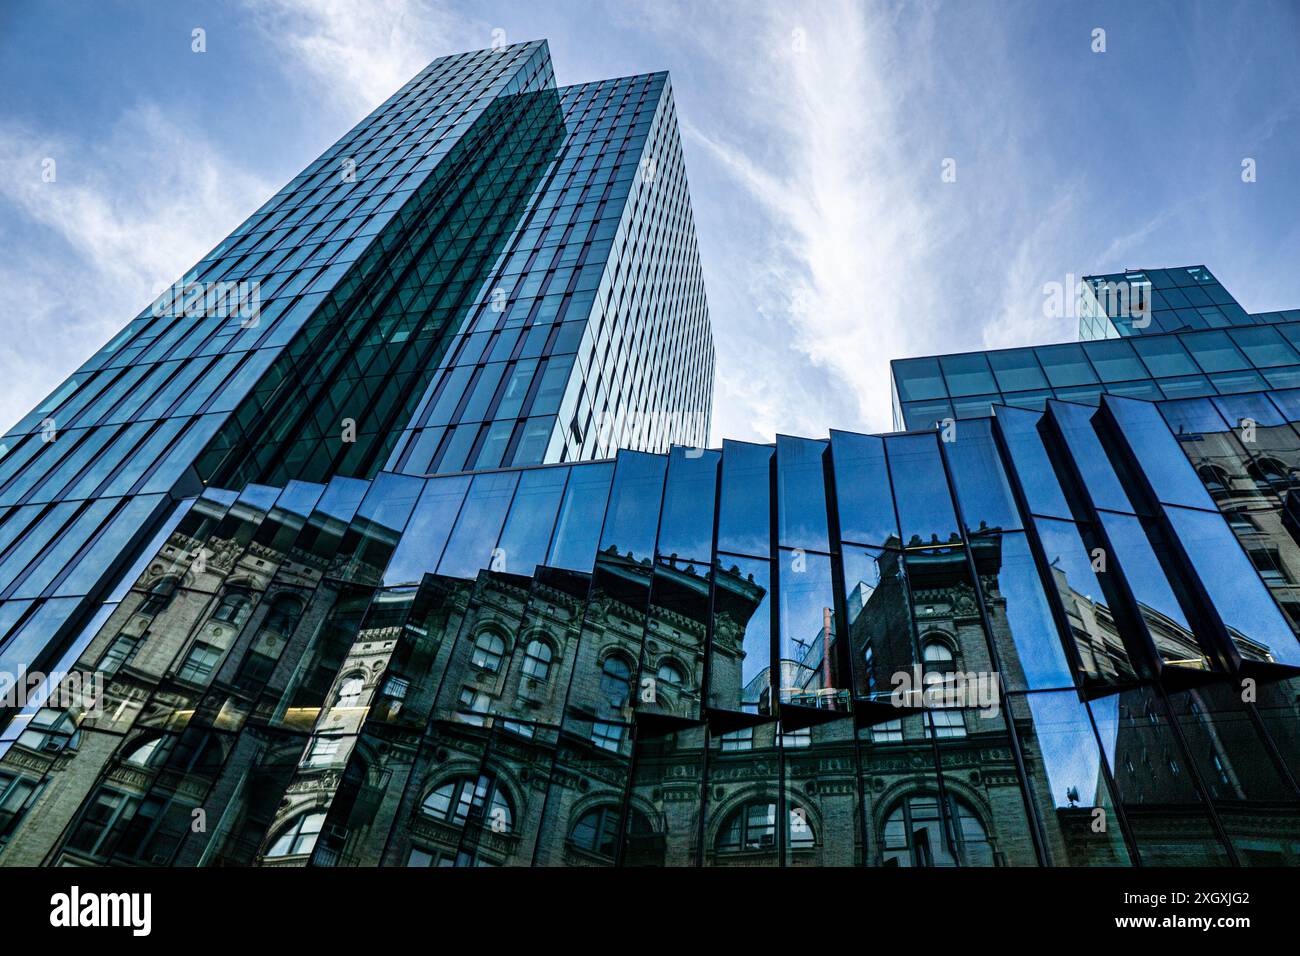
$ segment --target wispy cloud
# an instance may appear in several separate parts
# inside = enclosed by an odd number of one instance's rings
[[[7,251],[0,263],[0,286],[6,290],[4,324],[9,347],[0,351],[0,424],[11,425],[151,300],[157,288],[175,280],[273,192],[273,187],[222,151],[196,128],[145,103],[124,111],[107,138],[89,143],[68,135],[11,123],[0,124],[0,232]],[[43,178],[46,160],[53,160],[53,182]],[[11,241],[21,232],[23,242]]]
[[[453,10],[450,4],[425,0],[368,0],[362,4],[351,0],[247,0],[246,4],[261,31],[291,58],[286,71],[312,87],[314,97],[327,105],[332,100],[342,112],[360,117],[372,110],[433,59],[450,51],[487,47],[491,41],[490,28]]]

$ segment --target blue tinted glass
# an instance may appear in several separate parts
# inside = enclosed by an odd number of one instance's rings
[[[1066,518],[1072,515],[1037,427],[1042,413],[1016,408],[998,407],[995,420],[1001,431],[1009,453],[1013,470],[1021,485],[1030,511],[1035,514]]]
[[[770,551],[771,465],[774,453],[773,447],[724,440],[718,524],[718,550],[766,557]]]
[[[1071,670],[1043,590],[1043,585],[1024,534],[1014,533],[991,539],[1001,548],[996,557],[975,554],[995,634],[1002,635],[1009,632],[1015,646],[1015,654],[1003,654],[1003,665],[1011,671],[1002,675],[1008,689],[1017,690],[1073,687]]]
[[[1095,507],[1130,512],[1133,507],[1108,458],[1092,424],[1096,408],[1052,401],[1049,405],[1049,413],[1056,424],[1070,456],[1081,477],[1084,492],[1088,495]]]
[[[885,440],[889,467],[900,524],[901,536],[905,546],[948,542],[959,536],[958,525],[939,452],[937,434],[889,436]]]
[[[873,548],[862,548],[846,545],[842,551],[850,654],[854,675],[854,693],[863,698],[888,697],[894,690],[893,675],[910,670],[916,662],[913,649],[912,618],[908,588],[900,552]]]
[[[399,544],[391,558],[383,579],[385,585],[419,583],[424,573],[431,573],[437,566],[470,483],[469,476],[457,476],[452,478],[428,480]]]
[[[938,423],[954,417],[952,403],[945,399],[923,402],[905,403],[902,407],[904,429],[915,430],[932,428]]]
[[[1258,393],[1226,396],[1219,397],[1211,400],[1227,422],[1234,428],[1239,426],[1243,420],[1249,420],[1264,426],[1275,426],[1285,424],[1285,420],[1270,401],[1267,395]]]
[[[1280,390],[1272,392],[1269,397],[1273,403],[1281,412],[1288,422],[1300,422],[1300,389]]]
[[[613,547],[620,554],[633,556],[637,561],[652,558],[659,517],[667,462],[664,456],[621,450],[618,455],[603,531],[600,538],[600,550],[603,554]]]
[[[1175,435],[1196,435],[1206,432],[1217,432],[1225,430],[1227,426],[1210,398],[1197,398],[1165,402],[1159,406],[1161,414]]]
[[[1149,337],[1132,340],[1133,346],[1153,376],[1158,377],[1189,375],[1200,371],[1174,335]]]
[[[614,468],[610,462],[589,465],[576,466],[571,470],[549,557],[546,563],[550,566],[589,573],[594,562]]]
[[[1237,350],[1226,332],[1215,330],[1180,335],[1180,339],[1204,372],[1217,372],[1246,368],[1249,364],[1241,353]]]
[[[510,573],[532,575],[536,566],[544,564],[568,475],[568,468],[538,468],[521,473],[519,483],[499,541],[500,569]]]
[[[828,556],[784,549],[779,552],[780,618],[780,692],[782,700],[806,706],[818,706],[819,690],[836,687],[834,615],[835,608],[831,561]]]
[[[883,441],[878,437],[831,431],[831,451],[834,467],[835,484],[841,539],[873,545],[898,544],[897,524],[885,461]]]
[[[671,450],[657,549],[662,560],[675,556],[684,561],[708,565],[712,555],[712,542],[720,453],[716,451],[696,450],[675,447]]]
[[[500,571],[500,565],[493,562],[493,553],[519,477],[519,472],[492,472],[475,476],[456,522],[454,529],[438,568],[439,575],[468,578],[475,577],[479,570],[492,567]]]
[[[1253,661],[1270,661],[1300,666],[1300,645],[1272,597],[1221,515],[1176,507],[1167,507],[1165,511],[1203,586],[1243,659]]]
[[[825,552],[829,550],[829,542],[825,493],[826,477],[825,459],[827,442],[778,435],[777,442],[777,482],[778,492],[779,542],[782,546],[809,549]]]
[[[1251,370],[1215,373],[1209,376],[1210,381],[1218,392],[1225,394],[1263,390],[1267,387],[1267,383],[1258,371]]]
[[[1020,349],[995,351],[988,353],[988,358],[999,387],[1002,392],[1024,391],[1047,388],[1048,383],[1036,358],[1032,349]]]
[[[1117,564],[1116,569],[1131,590],[1139,611],[1155,644],[1157,652],[1165,663],[1200,669],[1209,667],[1208,661],[1182,610],[1141,520],[1133,516],[1101,512],[1099,516]]]
[[[891,363],[894,380],[900,401],[905,402],[942,398],[947,394],[938,362],[935,358],[927,358],[896,360]]]
[[[1216,389],[1203,374],[1162,379],[1158,383],[1163,394],[1170,399],[1197,397],[1216,394]]]
[[[979,419],[958,424],[953,432],[954,440],[941,442],[952,472],[952,477],[968,535],[982,533],[990,529],[1017,530],[1021,525],[1013,494],[994,440],[991,419]]]
[[[1095,383],[1097,378],[1088,362],[1081,345],[1072,343],[1063,345],[1036,348],[1035,351],[1052,387],[1057,388]]]
[[[1059,600],[1071,625],[1071,633],[1084,674],[1090,680],[1107,682],[1136,676],[1126,648],[1111,621],[1113,616],[1108,598],[1094,569],[1094,556],[1085,545],[1078,528],[1073,522],[1037,518],[1035,525]]]
[[[1147,372],[1128,341],[1123,339],[1111,339],[1084,343],[1083,347],[1102,381],[1109,382],[1122,381],[1147,377]]]
[[[1300,362],[1300,355],[1286,342],[1275,328],[1264,326],[1233,329],[1229,334],[1233,341],[1245,354],[1254,366],[1261,368],[1290,365]]]
[[[984,353],[975,353],[942,356],[938,359],[947,384],[949,396],[966,396],[992,393],[998,390]]]
[[[769,562],[719,553],[714,573],[713,639],[710,645],[709,697],[711,706],[727,710],[758,712],[760,702],[768,699],[768,686],[771,669],[771,606]]]
[[[1107,396],[1103,404],[1111,412],[1130,451],[1150,483],[1160,502],[1212,509],[1214,505],[1196,472],[1154,404]]]

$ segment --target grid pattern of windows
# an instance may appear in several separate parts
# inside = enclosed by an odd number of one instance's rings
[[[960,423],[948,442],[938,432],[778,440],[773,447],[727,442],[722,451],[620,452],[615,461],[420,478],[392,473],[313,486],[205,492],[121,588],[80,655],[86,664],[119,656],[122,633],[142,633],[109,689],[103,718],[79,720],[48,706],[7,728],[0,746],[0,777],[27,801],[58,796],[84,776],[142,786],[94,791],[62,826],[25,832],[17,810],[1,863],[139,860],[174,863],[400,865],[417,856],[487,865],[598,862],[618,864],[1121,865],[1132,863],[1295,861],[1276,821],[1300,819],[1294,780],[1299,650],[1291,601],[1300,555],[1285,531],[1294,475],[1300,472],[1300,398],[1280,393],[1163,404],[1106,396],[1099,407],[1059,401]],[[255,781],[265,813],[227,813],[239,825],[215,838],[178,829],[143,785],[153,776]],[[173,557],[198,548],[222,555],[177,576]],[[1242,675],[1258,680],[1259,698],[1243,702],[1235,688]],[[1099,806],[1113,824],[1100,833],[1088,825]],[[266,644],[263,636],[287,629],[300,639]],[[306,629],[280,623],[289,604]],[[240,730],[227,726],[230,712],[249,715]]]
[[[927,428],[937,421],[987,416],[992,406],[1002,404],[1041,410],[1049,398],[1095,404],[1103,393],[1156,401],[1300,387],[1300,320],[1280,323],[1094,340],[1083,342],[897,360],[892,362],[896,428]]]

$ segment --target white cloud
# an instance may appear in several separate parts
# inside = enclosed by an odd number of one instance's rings
[[[340,112],[359,118],[375,108],[435,58],[448,52],[487,47],[491,41],[490,27],[456,14],[446,3],[399,0],[274,0],[253,3],[247,3],[261,31],[292,58],[286,71],[310,86],[314,101],[326,106],[333,100]]]
[[[223,154],[197,130],[146,104],[125,111],[104,140],[87,142],[12,123],[0,124],[0,206],[7,251],[0,263],[0,285],[6,293],[0,320],[10,347],[0,351],[0,376],[7,384],[0,396],[0,424],[10,426],[149,303],[157,287],[174,281],[274,192],[274,188]],[[42,180],[42,162],[48,157],[56,162],[54,182]]]

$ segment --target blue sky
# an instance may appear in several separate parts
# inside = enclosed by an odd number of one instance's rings
[[[1204,261],[1252,312],[1300,305],[1300,9],[1284,3],[995,3],[982,0],[897,5],[820,0],[805,3],[535,0],[507,2],[289,0],[154,3],[64,0],[0,5],[0,330],[0,427],[10,425],[173,280],[335,139],[435,56],[489,45],[495,28],[512,42],[547,37],[560,84],[661,69],[672,71],[717,346],[714,436],[767,441],[777,432],[821,436],[830,428],[885,431],[889,426],[888,360],[893,357],[1074,339],[1074,319],[1048,316],[1043,286],[1083,273]],[[193,28],[206,30],[207,53],[191,52]],[[56,182],[41,181],[45,158],[56,160]],[[1106,52],[1092,52],[1094,28],[1105,29]],[[1244,158],[1255,160],[1256,182],[1241,181]],[[955,159],[956,181],[942,181],[945,159]]]

